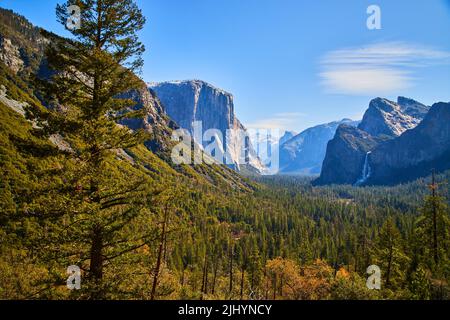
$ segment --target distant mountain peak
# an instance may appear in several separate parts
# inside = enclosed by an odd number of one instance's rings
[[[387,99],[378,97],[370,101],[369,106],[363,117],[363,119],[359,125],[358,128],[365,131],[374,136],[384,135],[393,137],[401,135],[404,132],[417,126],[423,118],[420,110],[421,106],[416,102],[407,103],[407,100],[400,99],[401,103],[405,103],[403,107],[395,102],[391,101]]]
[[[284,143],[288,141],[296,135],[297,133],[293,131],[285,131],[283,135],[280,138],[278,142],[280,146],[284,144]]]
[[[390,112],[398,108],[398,105],[394,102],[385,98],[378,97],[376,98],[371,100],[369,104],[369,108],[375,108],[388,112]]]
[[[247,131],[235,115],[233,97],[230,93],[201,80],[173,80],[156,83],[149,83],[149,89],[154,91],[162,103],[167,114],[182,128],[186,129],[192,134],[194,134],[194,123],[201,122],[202,126],[202,134],[209,129],[216,129],[220,130],[223,136],[222,140],[234,163],[233,168],[239,170],[241,165],[239,160],[243,142],[233,135],[227,136],[227,130],[240,130]],[[249,164],[246,169],[262,172],[265,169],[260,160],[256,155],[254,148],[250,146]],[[204,141],[195,141],[199,144],[205,146]]]
[[[421,103],[413,99],[406,97],[402,96],[398,96],[397,100],[397,104],[401,106],[411,104],[421,104]]]
[[[430,107],[410,98],[399,96],[397,99],[397,103],[400,107],[403,112],[411,116],[421,120],[424,118],[430,109]]]
[[[431,108],[410,98],[398,97],[397,102],[382,98],[372,99],[361,123],[357,129],[344,125],[339,126],[333,139],[328,145],[320,177],[315,183],[319,184],[345,183],[350,184],[390,184],[408,181],[429,174],[432,167],[438,170],[450,169],[450,103],[436,103]]]
[[[294,136],[282,144],[280,142],[280,172],[283,173],[295,174],[312,175],[319,174],[320,172],[325,155],[327,144],[333,137],[339,125],[344,124],[356,126],[358,122],[350,119],[344,119],[340,121],[335,121],[319,125],[309,128]]]
[[[230,93],[218,87],[213,85],[210,83],[203,80],[197,79],[193,79],[189,80],[171,80],[159,82],[148,82],[147,85],[150,88],[154,89],[161,86],[173,85],[176,86],[191,86],[197,88],[198,90],[202,88],[202,87],[206,87],[221,93],[231,98],[231,100],[234,96]]]

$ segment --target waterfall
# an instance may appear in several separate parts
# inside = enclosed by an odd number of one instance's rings
[[[362,170],[361,178],[354,184],[357,185],[357,186],[362,184],[367,181],[371,174],[371,168],[369,162],[369,156],[371,153],[371,151],[370,151],[366,153],[364,164]]]

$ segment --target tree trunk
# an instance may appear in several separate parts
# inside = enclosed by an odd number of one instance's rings
[[[438,265],[439,260],[438,253],[438,249],[437,230],[437,213],[435,199],[433,202],[433,252],[435,264]]]
[[[90,276],[94,281],[98,282],[102,282],[103,272],[103,229],[99,226],[95,226],[93,230],[91,246],[90,255]]]
[[[206,261],[205,272],[205,289],[204,291],[206,295],[208,292],[208,261]]]
[[[207,253],[205,252],[203,267],[202,278],[201,295],[200,301],[201,300],[203,300],[203,295],[206,293],[207,289]]]
[[[393,250],[392,245],[389,249],[388,263],[386,275],[386,286],[389,286],[390,284],[390,278],[391,268],[392,260]]]
[[[277,282],[277,277],[275,273],[273,280],[273,300],[276,300],[276,296]]]
[[[167,261],[167,250],[168,252],[167,245],[168,247],[167,240],[167,232],[164,237],[163,254],[163,260],[166,265]]]
[[[281,276],[280,280],[280,284],[279,293],[282,298],[283,294],[283,276]]]
[[[168,209],[167,204],[165,208],[164,215],[162,229],[160,238],[160,242],[158,250],[157,259],[156,265],[154,270],[154,274],[151,293],[150,300],[154,300],[155,296],[159,273],[161,265],[163,251],[165,238],[166,230],[166,226],[168,214]]]
[[[231,243],[230,247],[229,258],[229,286],[230,300],[231,298],[233,283],[233,247]]]
[[[267,270],[265,265],[264,269],[264,273],[265,289],[265,300],[268,300],[269,284],[269,279],[267,279]]]
[[[185,268],[183,267],[181,278],[181,286],[184,286],[185,270]]]
[[[438,253],[438,249],[437,228],[437,210],[436,191],[435,172],[433,168],[432,177],[432,195],[433,199],[432,203],[433,209],[433,252],[434,260],[437,267],[438,264],[438,259],[439,261]]]
[[[240,300],[243,300],[243,292],[244,282],[245,268],[242,268],[241,277],[240,292]]]
[[[212,286],[212,293],[214,296],[215,292],[215,288],[217,275],[218,267],[218,259],[216,259],[216,263],[214,265],[213,279]]]

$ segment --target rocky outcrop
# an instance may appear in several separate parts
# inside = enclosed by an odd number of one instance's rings
[[[450,103],[436,103],[432,107],[422,122],[415,128],[406,132],[399,137],[385,142],[374,149],[370,157],[371,175],[367,181],[368,184],[393,184],[411,180],[421,176],[428,175],[433,168],[439,171],[450,169]]]
[[[9,107],[18,113],[24,116],[25,116],[25,109],[28,105],[27,103],[23,102],[17,101],[8,97],[8,93],[6,88],[4,85],[0,85],[0,102]]]
[[[410,116],[419,120],[423,120],[423,119],[427,114],[430,109],[430,107],[412,99],[400,96],[397,100],[397,103],[400,107],[403,113],[404,113]]]
[[[387,135],[385,136],[395,137],[400,135],[405,131],[413,128],[419,124],[423,117],[416,117],[412,115],[416,113],[414,107],[409,107],[406,102],[403,108],[398,104],[389,100],[381,98],[376,98],[371,101],[368,109],[365,113],[361,122],[357,128],[361,129],[374,136]],[[409,110],[413,113],[408,114]],[[402,98],[401,102],[405,102]]]
[[[346,124],[352,126],[356,126],[359,122],[348,119],[344,119],[342,120],[320,125],[307,129],[285,142],[280,144],[280,173],[289,174],[315,175],[320,174],[327,147],[327,143],[332,139],[335,134],[336,130],[340,124]]]
[[[142,129],[150,134],[150,139],[146,141],[145,145],[154,152],[168,151],[169,141],[171,130],[177,128],[176,123],[166,115],[160,102],[156,95],[152,90],[148,90],[144,84],[143,84],[142,88],[130,91],[121,95],[120,98],[133,100],[136,104],[127,111],[131,112],[136,111],[143,111],[143,117],[131,118],[124,118],[120,120],[120,124],[125,125],[134,130]]]
[[[46,79],[56,71],[49,69],[44,56],[44,49],[57,35],[34,26],[23,17],[11,11],[0,8],[0,37],[10,40],[14,50],[8,49],[8,57],[0,56],[0,85],[0,105],[5,105],[22,114],[26,105],[35,105],[43,108],[49,105],[39,93],[33,82],[30,82],[30,75],[36,75],[42,79]],[[149,140],[145,141],[145,146],[176,171],[190,179],[194,177],[201,177],[210,183],[223,186],[224,183],[234,188],[249,188],[249,184],[233,171],[226,168],[212,165],[194,166],[191,170],[183,166],[175,166],[171,159],[171,151],[174,143],[171,139],[172,130],[178,126],[168,117],[155,93],[147,88],[145,83],[141,82],[142,88],[130,91],[121,95],[122,98],[131,99],[137,103],[127,111],[143,111],[143,117],[139,119],[130,118],[121,120],[119,125],[126,125],[133,129],[143,129],[150,134]],[[71,152],[71,147],[60,134],[54,134],[49,138],[59,149]],[[140,156],[135,155],[129,150],[116,149],[117,158],[135,163],[135,158]],[[12,52],[14,59],[20,58],[23,63],[19,71],[13,66],[22,64],[9,63]],[[64,106],[52,105],[57,110],[65,110]],[[157,172],[154,168],[145,166],[146,170]]]
[[[141,89],[128,92],[120,95],[120,98],[133,100],[136,104],[129,111],[144,110],[144,117],[124,119],[120,122],[134,130],[140,129],[144,129],[150,133],[155,131],[155,126],[176,128],[175,123],[166,116],[159,100],[154,92],[147,90],[144,85]]]
[[[18,46],[12,44],[11,40],[0,35],[0,60],[15,73],[19,72],[22,68],[24,64]]]
[[[47,33],[48,39],[42,35],[43,29],[34,26],[25,18],[17,14],[10,10],[0,8],[0,59],[14,74],[23,73],[37,73],[43,60],[44,50],[46,46],[50,41],[50,37],[57,37],[55,34]]]
[[[244,141],[235,135],[232,134],[227,136],[227,130],[238,130],[247,131],[236,117],[234,111],[233,96],[229,93],[200,80],[188,80],[186,81],[174,81],[158,83],[150,83],[149,88],[155,91],[158,97],[162,103],[167,114],[182,128],[187,129],[198,144],[204,146],[209,143],[196,135],[194,124],[201,121],[202,136],[205,131],[211,129],[218,129],[222,134],[224,150],[228,152],[232,160],[230,166],[239,171],[242,164],[241,153]],[[264,169],[254,150],[250,145],[250,153],[247,165],[259,171]]]
[[[34,74],[41,78],[46,78],[54,72],[49,70],[44,57],[44,49],[46,45],[55,35],[35,27],[24,18],[15,14],[11,11],[0,8],[0,21],[3,25],[0,29],[0,63],[3,63],[9,71],[20,77],[25,74],[27,80],[29,74]],[[128,126],[132,129],[143,129],[149,133],[151,137],[145,145],[155,152],[160,152],[167,148],[169,144],[171,130],[176,127],[175,123],[166,115],[155,93],[147,89],[146,85],[143,81],[141,89],[133,90],[119,96],[122,98],[134,100],[137,104],[129,111],[143,110],[143,116],[140,118],[123,119],[120,123]],[[0,86],[0,101],[19,112],[23,114],[23,109],[26,104],[20,101],[16,101],[8,98],[6,88]],[[62,105],[57,107],[63,109]],[[41,101],[44,105],[46,101]]]
[[[315,182],[319,184],[344,183],[362,185],[376,184],[381,185],[394,184],[412,180],[429,174],[432,168],[439,171],[450,169],[450,103],[437,103],[430,108],[414,100],[402,97],[398,97],[397,103],[384,99],[379,98],[372,100],[357,131],[353,131],[343,128],[339,128],[333,140],[329,143],[320,178]]]
[[[278,142],[278,143],[280,146],[282,145],[291,139],[295,136],[298,135],[293,131],[285,131],[285,133],[280,138]]]

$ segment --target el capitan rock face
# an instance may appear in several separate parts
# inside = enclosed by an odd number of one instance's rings
[[[193,134],[193,125],[194,121],[202,121],[204,129],[216,128],[222,131],[231,128],[239,128],[241,125],[235,117],[233,99],[232,95],[220,89],[214,87],[205,82],[198,80],[190,81],[177,81],[148,84],[150,88],[155,91],[158,97],[163,104],[167,113],[180,127],[188,130]]]
[[[307,129],[290,139],[284,143],[280,144],[280,173],[310,175],[319,174],[321,170],[326,151],[327,144],[333,137],[337,129],[340,124],[346,124],[352,126],[356,126],[359,122],[348,119],[344,119],[342,120],[320,125]]]
[[[240,161],[238,161],[242,147],[241,142],[237,137],[231,136],[228,142],[226,132],[228,129],[241,130],[246,131],[244,127],[236,117],[234,111],[233,96],[229,93],[200,80],[188,80],[184,81],[173,81],[158,83],[150,83],[149,88],[155,91],[163,105],[167,114],[182,128],[187,129],[195,140],[194,129],[194,122],[202,122],[202,133],[209,129],[217,129],[221,131],[223,136],[223,145],[228,147],[233,165],[230,166],[237,170],[241,169]],[[249,166],[250,170],[254,169],[260,173],[264,168],[253,149],[250,145]],[[200,140],[196,142],[205,146]]]
[[[34,26],[27,20],[11,11],[0,8],[0,104],[5,106],[23,115],[25,107],[30,98],[45,108],[50,104],[41,96],[32,94],[40,92],[35,88],[35,83],[30,81],[30,74],[36,75],[40,78],[45,79],[55,72],[49,69],[44,54],[44,48],[56,35]],[[155,163],[164,165],[155,167],[146,165],[143,174],[148,174],[147,170],[156,174],[173,169],[184,176],[191,178],[193,174],[213,185],[225,183],[233,188],[241,188],[245,189],[250,186],[247,181],[242,180],[238,174],[227,168],[209,165],[201,166],[193,166],[194,172],[188,172],[181,167],[173,164],[171,157],[171,151],[174,143],[171,139],[172,130],[178,128],[173,120],[168,117],[155,93],[147,88],[146,82],[141,81],[139,88],[120,94],[121,98],[134,100],[136,104],[127,111],[142,111],[141,119],[133,118],[119,120],[119,125],[125,125],[132,129],[143,129],[150,134],[149,140],[145,141],[145,146],[163,162],[155,159]],[[50,135],[50,141],[61,150],[70,151],[71,147],[60,134]],[[134,162],[139,156],[128,150],[116,150],[118,159]],[[62,110],[63,106],[55,106]]]

